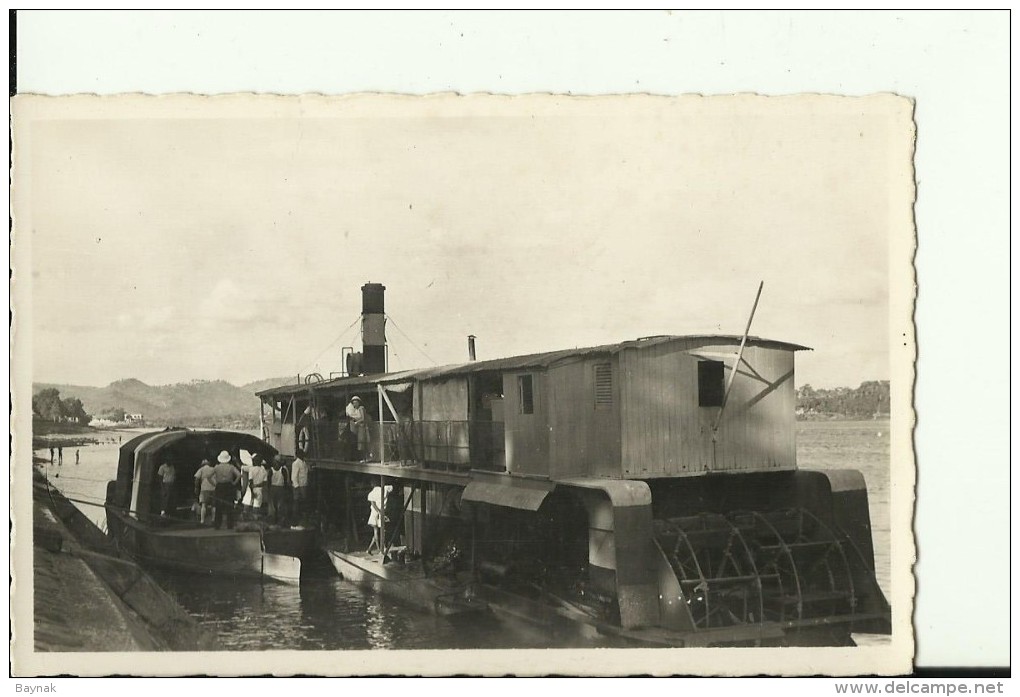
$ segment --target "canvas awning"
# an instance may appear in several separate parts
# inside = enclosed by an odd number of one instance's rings
[[[467,485],[462,494],[462,501],[489,504],[530,511],[537,511],[550,492],[556,487],[552,482],[524,479],[507,476],[486,478],[484,481],[474,480]]]

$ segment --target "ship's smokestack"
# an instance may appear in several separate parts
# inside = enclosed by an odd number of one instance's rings
[[[468,343],[469,361],[476,361],[476,350],[475,345],[476,335],[468,335]]]
[[[369,374],[382,373],[386,371],[386,353],[384,300],[385,286],[381,284],[369,282],[362,286],[363,306],[362,310],[363,374]]]

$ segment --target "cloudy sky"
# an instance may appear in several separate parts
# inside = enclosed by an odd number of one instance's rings
[[[909,164],[909,104],[892,98],[472,99],[363,98],[342,100],[163,99],[42,101],[22,115],[16,163],[15,241],[32,275],[15,265],[15,304],[27,299],[34,381],[97,385],[132,376],[154,385],[205,378],[241,383],[268,377],[340,370],[340,346],[361,344],[357,326],[361,285],[369,280],[387,285],[391,369],[465,361],[467,334],[476,334],[480,359],[671,333],[742,333],[759,280],[766,284],[751,333],[814,347],[798,359],[797,385],[836,386],[889,378],[890,242],[908,200],[896,193]]]

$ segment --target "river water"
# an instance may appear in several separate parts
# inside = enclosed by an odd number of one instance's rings
[[[252,580],[214,579],[156,571],[152,575],[203,626],[216,636],[224,650],[306,649],[423,649],[560,647],[568,645],[522,627],[511,627],[485,617],[457,621],[420,612],[363,590],[336,577],[312,579],[297,586]],[[888,422],[802,422],[798,424],[798,465],[806,469],[847,468],[862,470],[868,483],[878,582],[888,596],[890,585],[889,540],[889,449]],[[45,469],[50,481],[105,531],[104,501],[107,482],[115,476],[117,453],[121,441],[137,435],[138,431],[102,431],[92,437],[100,442],[63,448],[63,464],[46,464]],[[605,644],[605,640],[570,638],[570,647],[586,648]],[[36,450],[35,455],[49,461],[49,450]]]

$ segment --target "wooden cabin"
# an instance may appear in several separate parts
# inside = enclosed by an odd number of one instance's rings
[[[346,530],[344,550],[365,548],[357,530],[365,528],[370,488],[391,480],[400,487],[390,544],[400,534],[406,551],[419,558],[450,560],[463,550],[481,587],[505,597],[523,588],[529,598],[537,579],[558,598],[570,596],[602,618],[625,629],[657,627],[688,633],[734,623],[733,641],[758,641],[765,615],[788,628],[843,632],[830,642],[848,641],[850,630],[888,632],[889,609],[875,580],[866,487],[861,473],[848,471],[796,471],[794,363],[800,345],[749,337],[719,335],[651,337],[627,342],[390,373],[383,372],[284,386],[262,392],[264,438],[284,455],[302,449],[316,466],[326,529]],[[367,454],[354,451],[344,407],[358,394],[373,423]],[[785,565],[778,565],[775,550],[785,550]],[[709,602],[724,613],[707,615]]]
[[[492,471],[561,481],[586,478],[647,479],[693,476],[707,473],[791,470],[796,468],[794,354],[804,346],[748,336],[739,367],[735,363],[741,339],[738,335],[657,336],[623,343],[391,373],[384,373],[285,386],[261,392],[265,438],[280,452],[293,455],[299,447],[316,459],[348,460],[353,457],[345,407],[357,393],[373,421],[371,453],[361,453],[374,461],[401,461],[439,469]],[[722,400],[733,377],[725,407]]]

